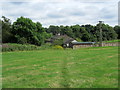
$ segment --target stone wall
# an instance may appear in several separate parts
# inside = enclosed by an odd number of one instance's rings
[[[103,43],[103,46],[120,46],[120,42],[115,42],[113,43]]]
[[[97,45],[73,45],[73,49],[81,48],[92,47],[99,47],[99,44],[95,44]],[[120,46],[120,42],[114,42],[112,43],[102,43],[102,46]]]

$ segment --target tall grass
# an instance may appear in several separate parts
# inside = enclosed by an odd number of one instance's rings
[[[34,45],[26,44],[22,45],[24,44],[18,44],[10,43],[6,43],[8,44],[3,44],[2,47],[2,52],[13,51],[24,51],[35,50],[39,50],[41,48],[39,47]]]
[[[2,47],[2,52],[6,52],[17,51],[25,51],[38,50],[44,50],[48,49],[46,50],[51,49],[63,49],[63,47],[58,45],[53,46],[48,44],[45,44],[41,46],[39,46],[28,44],[23,44],[9,43],[5,43],[7,44],[3,44]]]

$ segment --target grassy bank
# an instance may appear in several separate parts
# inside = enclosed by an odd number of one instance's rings
[[[120,42],[120,40],[112,40],[108,41],[104,41],[104,42],[109,43]]]
[[[74,50],[46,50],[34,51],[6,52],[3,53],[3,88],[113,88],[118,87],[118,47],[93,47],[91,48],[85,48]]]

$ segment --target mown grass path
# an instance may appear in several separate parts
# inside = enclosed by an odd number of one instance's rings
[[[2,54],[3,60],[2,64],[3,72],[3,88],[113,88],[118,87],[118,47],[98,47],[96,48],[84,48],[76,50],[51,50],[31,51],[11,52],[6,52]]]

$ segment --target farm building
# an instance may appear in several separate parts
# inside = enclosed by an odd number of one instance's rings
[[[76,40],[66,35],[54,35],[54,36],[46,40],[45,43],[52,43],[50,44],[54,43],[56,43],[54,42],[58,40],[59,42],[57,43],[60,43],[61,42],[63,47],[65,47],[66,49],[66,47],[70,48],[71,47],[70,44],[72,42],[78,42]]]
[[[56,43],[60,43],[58,44],[63,43],[61,45],[65,48],[71,48],[75,49],[76,48],[89,47],[93,47],[95,43],[96,42],[78,42],[74,39],[66,35],[54,35],[54,36],[50,38],[45,41],[46,43],[50,43],[53,44],[57,39],[58,42]]]
[[[73,49],[86,47],[91,47],[95,46],[95,42],[71,42],[71,45],[70,45]]]

